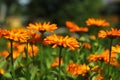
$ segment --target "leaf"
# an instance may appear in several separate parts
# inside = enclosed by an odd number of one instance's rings
[[[4,58],[1,62],[0,60],[0,68],[1,68],[5,65],[6,61]]]
[[[34,80],[36,74],[38,70],[38,68],[37,67],[33,67],[31,71],[31,75],[30,80]]]
[[[26,80],[24,77],[20,77],[18,80]]]
[[[12,79],[12,75],[9,73],[5,73],[4,76],[5,78]]]

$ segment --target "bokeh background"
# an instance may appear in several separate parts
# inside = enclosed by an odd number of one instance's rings
[[[38,21],[42,21],[40,22],[46,21],[50,21],[50,22],[58,24],[59,26],[63,26],[65,25],[65,21],[69,20],[74,22],[79,25],[85,25],[85,20],[92,17],[103,18],[105,18],[109,20],[114,26],[119,27],[120,21],[119,22],[120,16],[120,10],[119,12],[120,6],[120,0],[0,0],[0,23],[1,27],[15,27],[26,26],[28,23]]]

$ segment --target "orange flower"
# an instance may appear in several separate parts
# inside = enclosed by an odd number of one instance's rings
[[[69,73],[75,76],[79,76],[80,75],[85,76],[86,74],[86,72],[87,74],[90,69],[89,66],[85,65],[87,64],[79,65],[72,62],[70,62],[70,63],[67,68],[66,70],[68,74]]]
[[[104,74],[98,74],[95,78],[95,80],[104,80],[103,75]]]
[[[3,36],[7,39],[12,40],[18,42],[27,42],[28,38],[29,40],[30,35],[29,35],[27,30],[23,29],[12,29],[11,31],[7,31],[7,34]]]
[[[27,28],[29,29],[33,29],[39,31],[44,31],[53,32],[56,28],[57,30],[57,25],[55,24],[50,24],[50,22],[47,23],[45,22],[42,24],[38,22],[37,22],[34,24],[30,23]]]
[[[4,69],[0,69],[0,74],[4,75],[5,72]]]
[[[88,49],[91,49],[91,45],[89,43],[85,42],[84,43],[83,41],[82,46]]]
[[[74,50],[78,48],[79,48],[79,42],[77,42],[77,40],[73,37],[66,36],[66,37],[55,35],[57,34],[53,34],[53,35],[48,36],[44,39],[43,44],[46,45],[53,45],[52,48],[54,48],[58,46],[62,46],[66,48],[67,47],[68,47],[72,50]]]
[[[108,37],[111,38],[116,37],[114,38],[119,37],[120,37],[120,29],[116,29],[112,28],[111,29],[110,31],[106,30],[106,31],[103,30],[99,31],[98,36],[100,38],[104,38]]]
[[[86,22],[87,26],[100,26],[98,27],[102,26],[100,27],[106,27],[110,26],[109,22],[107,22],[107,21],[103,19],[99,19],[89,18]]]
[[[53,63],[52,62],[51,67],[58,67],[59,63],[59,58],[57,57]],[[63,64],[63,59],[62,60],[61,58],[60,63]]]
[[[66,26],[69,28],[70,32],[88,32],[88,28],[82,27],[80,27],[74,23],[70,21],[66,21]]]

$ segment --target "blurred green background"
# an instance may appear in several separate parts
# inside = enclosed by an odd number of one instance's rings
[[[50,21],[59,25],[60,26],[64,26],[66,20],[69,20],[74,22],[77,24],[84,26],[85,24],[85,20],[92,17],[102,18],[106,18],[110,20],[108,21],[111,21],[113,25],[119,25],[120,10],[119,12],[120,1],[118,0],[0,0],[0,22],[1,26],[5,27],[9,25],[10,26],[14,26],[16,27],[24,25],[22,24],[26,25],[31,22],[40,21]]]

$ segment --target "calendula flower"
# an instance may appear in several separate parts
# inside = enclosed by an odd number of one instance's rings
[[[110,26],[109,21],[108,23],[105,19],[101,19],[89,18],[86,22],[87,26],[100,26],[98,27],[102,26],[100,27],[106,27]]]
[[[27,41],[30,37],[31,35],[28,34],[27,30],[23,29],[13,29],[10,31],[6,31],[7,33],[8,34],[4,35],[4,38],[15,41],[16,42],[23,42],[21,43],[26,42],[27,42]]]
[[[72,62],[70,62],[66,70],[67,72],[67,73],[71,74],[75,76],[79,76],[80,75],[85,76],[88,72],[90,70],[89,66],[85,64],[81,65],[76,64]]]
[[[58,46],[62,46],[66,48],[67,47],[68,47],[72,50],[74,50],[78,48],[79,48],[79,42],[73,37],[66,36],[66,37],[61,36],[54,34],[49,36],[48,36],[44,39],[43,44],[46,45],[52,45],[52,48],[54,48]]]
[[[52,62],[51,67],[54,67],[52,68],[57,67],[59,66],[59,58],[57,57],[53,63]],[[63,59],[61,59],[60,62],[60,64],[63,64]]]
[[[83,42],[82,45],[84,48],[91,49],[91,45],[89,43],[85,42]]]
[[[29,29],[33,29],[39,31],[44,31],[53,32],[56,28],[57,30],[57,25],[55,24],[50,24],[50,22],[46,23],[47,22],[42,23],[44,24],[37,22],[34,24],[30,23],[27,28]]]
[[[80,27],[74,23],[70,21],[66,21],[66,26],[69,30],[71,32],[88,32],[88,28],[84,27]]]
[[[120,53],[120,45],[115,45],[117,46],[112,46],[112,52],[115,53]]]
[[[98,74],[95,78],[95,80],[104,80],[103,75],[104,74]]]
[[[101,30],[99,31],[98,36],[100,38],[115,38],[120,37],[120,29],[116,29],[112,28],[111,29],[110,31],[106,30],[107,31]]]
[[[0,69],[0,74],[4,75],[5,72],[3,68]]]

